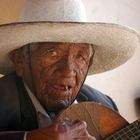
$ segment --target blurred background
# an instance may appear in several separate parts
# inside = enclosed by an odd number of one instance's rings
[[[90,76],[86,79],[86,83],[90,85],[100,91],[108,95],[113,98],[113,99],[116,103],[119,109],[120,113],[124,118],[130,122],[132,122],[140,117],[140,61],[140,46],[139,46],[136,51],[135,55],[128,62],[121,66],[111,71],[106,72],[101,74]],[[95,22],[106,22],[115,23],[127,26],[134,29],[139,32],[140,32],[140,0],[82,0],[85,6],[87,14],[87,17],[88,21]],[[20,12],[24,6],[26,0],[0,0],[0,24],[15,22],[19,19]]]

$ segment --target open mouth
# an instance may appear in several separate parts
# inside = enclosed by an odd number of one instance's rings
[[[68,85],[54,85],[54,88],[58,90],[65,91],[66,91],[66,92],[71,90],[72,88],[72,86]]]

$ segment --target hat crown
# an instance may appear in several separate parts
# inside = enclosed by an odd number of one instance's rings
[[[38,21],[60,21],[64,22],[68,21],[77,22],[86,22],[86,15],[84,6],[81,0],[29,0],[27,1],[26,2],[24,8],[21,14],[20,19],[21,22]]]

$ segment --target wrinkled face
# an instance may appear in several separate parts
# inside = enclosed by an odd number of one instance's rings
[[[90,61],[90,50],[88,46],[90,46],[88,44],[72,43],[41,43],[39,47],[36,49],[32,51],[31,56],[32,76],[33,74],[36,90],[36,96],[42,105],[49,111],[58,111],[67,107],[73,102],[76,97],[79,90],[86,76]],[[29,83],[29,85],[32,85],[31,81],[28,81],[28,79],[29,78],[25,78],[27,83]],[[28,74],[23,74],[27,77],[31,77],[30,71]]]

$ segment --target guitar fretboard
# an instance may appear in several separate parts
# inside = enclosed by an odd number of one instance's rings
[[[113,134],[104,140],[140,140],[140,119],[136,121],[122,129]]]

